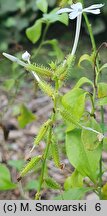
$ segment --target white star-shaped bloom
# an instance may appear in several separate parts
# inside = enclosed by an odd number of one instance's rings
[[[100,14],[100,8],[104,6],[104,4],[95,4],[90,6],[86,8],[83,8],[82,4],[79,2],[75,4],[72,4],[70,7],[72,8],[63,8],[57,11],[57,14],[65,13],[69,13],[69,17],[71,20],[74,19],[84,12],[89,13],[96,14]]]
[[[73,4],[69,7],[71,8],[63,8],[57,11],[57,14],[68,13],[69,13],[69,18],[72,20],[76,18],[77,18],[76,29],[75,37],[73,46],[72,50],[71,55],[74,55],[76,51],[78,43],[80,33],[81,25],[82,13],[87,12],[85,13],[100,14],[100,8],[104,6],[104,4],[95,4],[90,6],[86,8],[83,8],[82,4],[80,3],[82,2],[77,2],[79,3]]]

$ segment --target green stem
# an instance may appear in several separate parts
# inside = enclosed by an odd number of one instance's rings
[[[47,23],[45,28],[43,34],[42,38],[37,50],[36,51],[35,55],[33,56],[36,57],[37,56],[40,50],[44,43],[45,38],[49,27],[49,23]]]
[[[102,128],[103,134],[104,132],[104,109],[102,105],[101,108],[101,118]]]
[[[94,54],[95,57],[96,55],[97,50],[95,41],[92,29],[92,27],[86,14],[84,12],[84,16],[88,31],[90,36],[92,47]],[[94,72],[94,88],[93,99],[95,102],[95,98],[97,91],[97,72],[98,65],[98,61],[96,61],[97,67],[96,69],[95,67],[96,70]]]
[[[54,100],[54,104],[52,116],[51,115],[52,124],[49,128],[49,132],[47,140],[47,144],[46,149],[43,156],[43,161],[41,174],[40,178],[40,182],[38,192],[39,195],[44,181],[44,177],[45,173],[46,162],[48,155],[49,150],[51,142],[52,132],[52,128],[55,121],[56,113],[56,106],[57,94],[59,87],[57,80],[55,83],[56,95],[55,99]]]
[[[98,195],[100,200],[102,200],[102,157],[101,155],[99,166],[99,186]]]
[[[52,124],[49,128],[49,132],[47,140],[47,144],[46,149],[43,156],[42,170],[41,171],[40,182],[38,192],[39,195],[44,181],[45,170],[47,157],[48,157],[48,154],[51,142],[52,130]],[[55,113],[53,113],[51,118],[53,123],[55,120]]]
[[[41,43],[43,43],[43,42],[45,39],[48,29],[50,24],[48,23],[47,23],[44,31]]]
[[[94,118],[95,116],[95,107],[93,99],[93,96],[91,94],[90,96],[92,107],[91,114]]]
[[[49,129],[48,141],[47,145],[43,158],[43,162],[41,174],[40,179],[39,189],[38,192],[40,193],[44,179],[45,170],[47,157],[48,155],[48,153],[51,141],[52,129],[51,125]]]
[[[96,52],[96,45],[93,33],[92,28],[92,27],[86,14],[84,12],[84,16],[85,20],[88,30],[90,37],[92,45],[92,47],[95,54]]]
[[[83,13],[84,17],[87,27],[90,37],[92,45],[92,47],[95,54],[96,52],[96,45],[93,33],[91,24],[90,23],[88,17],[86,13]],[[81,0],[81,2],[84,6],[84,0]]]
[[[102,154],[101,156],[99,166],[99,195],[100,201],[102,198],[102,176],[103,172],[102,167]],[[101,108],[101,117],[102,129],[103,135],[104,133],[104,109],[102,105]],[[101,143],[102,147],[103,149],[103,139]]]
[[[96,45],[93,33],[92,28],[92,27],[86,14],[84,12],[84,16],[85,20],[88,30],[90,37],[92,45],[93,50],[96,54]]]

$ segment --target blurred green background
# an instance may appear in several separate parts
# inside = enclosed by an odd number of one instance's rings
[[[26,28],[30,26],[34,21],[42,16],[42,12],[39,9],[37,5],[37,0],[0,0],[0,52],[5,51],[9,48],[14,47],[16,45],[20,47],[20,45],[21,45],[27,46],[27,42],[28,44],[29,42],[26,37],[25,32]],[[98,40],[98,36],[102,34],[102,38],[104,35],[104,39],[106,39],[106,35],[104,33],[107,29],[107,24],[106,26],[107,20],[107,1],[105,0],[101,2],[101,0],[86,0],[84,5],[88,6],[95,3],[101,3],[105,3],[105,6],[103,7],[101,15],[97,16],[93,16],[89,14],[90,20],[92,21],[93,27],[93,31],[96,36],[97,41]],[[49,7],[49,11],[53,8],[57,6],[59,1],[55,0],[47,0]],[[58,33],[57,28],[55,34],[56,32],[56,38]],[[48,33],[52,35],[52,32]],[[60,22],[59,25],[61,25]],[[83,25],[84,27],[84,22]],[[18,48],[17,46],[16,49]]]

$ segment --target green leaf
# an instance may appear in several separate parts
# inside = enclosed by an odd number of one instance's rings
[[[107,63],[105,63],[99,70],[100,73],[103,69],[107,68]]]
[[[7,179],[4,178],[0,180],[0,191],[12,190],[16,188],[18,186],[16,184],[12,183],[12,182],[7,180]]]
[[[39,188],[39,181],[35,180],[31,180],[26,184],[25,189],[26,190],[38,190]]]
[[[11,182],[11,178],[10,173],[8,169],[5,165],[1,164],[0,165],[0,190],[2,191],[7,190],[11,190],[16,188],[16,184],[15,184]]]
[[[84,148],[90,151],[91,151],[97,148],[101,143],[100,141],[99,143],[98,136],[97,138],[98,134],[92,131],[83,129],[82,130],[81,138],[84,145]],[[94,118],[90,118],[85,124],[85,126],[93,129],[99,132],[100,133],[102,132],[100,127],[99,125]]]
[[[84,112],[85,104],[85,100],[87,93],[87,92],[82,89],[78,88],[76,88],[70,91],[62,97],[62,104],[64,107],[64,108],[68,110],[74,118],[74,120],[78,122],[82,116]],[[69,124],[69,128],[68,126],[67,131],[69,131],[73,129],[72,125],[71,123],[71,127]]]
[[[64,13],[66,14],[58,15],[59,17],[58,16],[58,21],[66,25],[67,27],[69,22],[68,15],[69,14]]]
[[[9,80],[5,80],[4,83],[3,87],[6,91],[10,91],[14,86],[16,81],[13,79],[7,79]]]
[[[48,3],[50,7],[53,7],[55,4],[57,0],[47,0]]]
[[[89,54],[85,54],[81,56],[79,60],[78,65],[79,67],[83,68],[81,65],[81,64],[83,61],[87,61],[91,63],[92,65],[93,63],[93,56],[87,55]]]
[[[103,142],[103,150],[107,151],[107,137],[104,137]]]
[[[45,41],[44,45],[45,44],[49,44],[53,47],[54,53],[59,61],[61,61],[64,57],[64,55],[59,46],[59,44],[57,40],[55,39],[51,39],[53,40],[49,40]]]
[[[20,116],[18,116],[18,122],[20,127],[23,128],[29,123],[30,123],[36,119],[36,116],[23,104],[20,109]]]
[[[60,0],[60,7],[65,7],[68,3],[68,5],[72,5],[73,4],[73,0]]]
[[[29,26],[29,20],[26,18],[22,17],[18,17],[16,20],[17,30],[20,31],[21,31]]]
[[[101,98],[96,101],[96,105],[98,106],[102,106],[107,105],[107,97],[103,97],[105,98]]]
[[[88,187],[86,188],[80,187],[82,188],[74,188],[69,190],[62,193],[62,195],[60,195],[54,198],[56,200],[63,200],[61,199],[68,200],[79,200],[83,199],[86,193],[93,190],[93,189]]]
[[[93,85],[92,81],[86,78],[87,77],[83,77],[81,78],[80,79],[76,84],[74,87],[74,88],[78,88],[87,83],[91,85],[92,87]]]
[[[89,151],[86,149],[85,149],[81,139],[81,130],[77,129],[72,130],[74,131],[67,132],[66,137],[66,150],[68,158],[70,162],[75,168],[82,176],[87,176],[94,182],[96,181],[97,177],[97,170],[99,161],[101,157],[101,155],[102,149],[100,145],[94,150],[93,151]]]
[[[55,189],[56,190],[60,190],[61,188],[61,186],[53,179],[49,177],[47,178],[45,178],[45,182],[49,188]]]
[[[11,179],[9,170],[5,165],[1,164],[0,165],[0,181],[3,177],[4,179],[6,177],[9,181]]]
[[[103,200],[107,200],[107,182],[104,186],[103,184],[102,193],[102,198]]]
[[[16,20],[12,17],[8,17],[5,22],[4,24],[7,28],[14,27],[16,24]]]
[[[71,112],[67,110],[69,109],[60,109],[60,114],[61,114],[63,119],[69,127],[68,126],[67,131],[72,130],[76,127],[79,128],[77,127],[81,128],[80,127],[79,123],[75,120],[75,117],[70,113]]]
[[[75,188],[84,186],[83,185],[83,176],[75,169],[71,176],[70,176],[65,180],[64,187],[65,190],[69,190],[71,188]]]
[[[28,38],[32,43],[36,43],[39,39],[41,35],[42,25],[42,19],[38,19],[32,27],[27,28],[26,33],[26,34]]]
[[[8,165],[12,167],[16,168],[16,170],[20,171],[23,167],[25,162],[23,161],[25,160],[8,160]]]
[[[48,14],[44,14],[43,17],[44,21],[50,23],[56,23],[54,22],[59,21],[67,26],[69,21],[68,16],[69,15],[65,13],[60,15],[59,15],[55,13],[59,10],[57,8],[53,10]]]
[[[71,176],[67,177],[64,183],[64,190],[66,191],[72,188],[72,183]]]
[[[98,84],[98,98],[100,98],[107,97],[107,84],[103,82],[99,83]]]
[[[36,5],[43,13],[47,13],[48,5],[47,0],[38,0],[36,1]]]

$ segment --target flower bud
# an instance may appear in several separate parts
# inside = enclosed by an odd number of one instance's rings
[[[26,50],[26,52],[22,54],[22,59],[25,61],[29,61],[30,59],[30,55]]]

